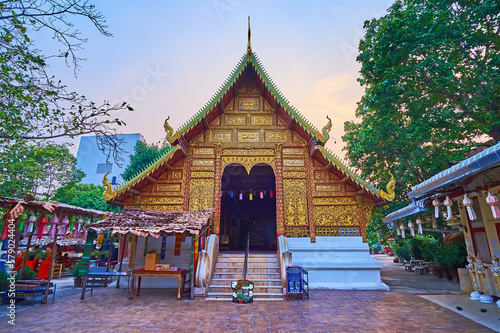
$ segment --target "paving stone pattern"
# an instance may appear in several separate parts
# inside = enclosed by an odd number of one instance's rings
[[[176,290],[168,289],[142,289],[140,297],[136,297],[132,300],[126,300],[126,289],[104,288],[95,288],[93,295],[88,294],[84,300],[80,300],[78,295],[73,295],[19,312],[16,321],[16,327],[8,325],[4,316],[0,323],[0,332],[385,332],[493,332],[487,328],[447,309],[413,294],[379,291],[327,291],[313,290],[309,301],[262,301],[251,304],[235,304],[226,301],[176,300]]]

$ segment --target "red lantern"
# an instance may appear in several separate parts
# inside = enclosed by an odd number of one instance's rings
[[[45,214],[42,214],[38,220],[38,226],[37,231],[38,231],[37,235],[37,239],[42,239],[44,230],[46,225],[49,223],[49,219],[47,218]]]

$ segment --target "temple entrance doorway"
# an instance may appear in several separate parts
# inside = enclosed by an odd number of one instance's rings
[[[221,206],[220,250],[245,251],[247,235],[249,233],[250,245],[250,251],[275,251],[277,238],[276,217],[275,177],[272,167],[266,164],[258,164],[253,166],[249,175],[244,167],[238,164],[229,164],[223,171],[221,186],[222,191]]]

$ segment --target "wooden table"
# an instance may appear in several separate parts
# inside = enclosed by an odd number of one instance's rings
[[[181,294],[184,293],[184,288],[185,284],[190,281],[186,281],[187,271],[186,269],[175,271],[160,271],[140,269],[133,271],[132,280],[132,287],[131,298],[133,298],[135,285],[135,279],[137,276],[138,280],[137,296],[140,296],[141,281],[142,277],[152,277],[157,278],[174,277],[178,278],[178,288],[177,297],[180,301],[181,297]]]

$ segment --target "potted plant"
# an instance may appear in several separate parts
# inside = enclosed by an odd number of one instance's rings
[[[80,287],[82,286],[83,276],[85,276],[85,273],[81,272],[80,271],[80,263],[77,263],[74,267],[73,272],[72,270],[72,275],[74,278],[74,286],[76,287]]]
[[[458,273],[458,268],[464,268],[467,262],[467,253],[465,248],[461,242],[456,242],[454,243],[447,244],[441,247],[437,260],[443,266],[447,268],[447,272],[452,280],[457,283],[459,282]]]
[[[399,258],[399,263],[404,263],[405,260],[409,261],[411,257],[410,252],[407,241],[405,239],[399,238],[394,241],[393,246],[394,255]]]

